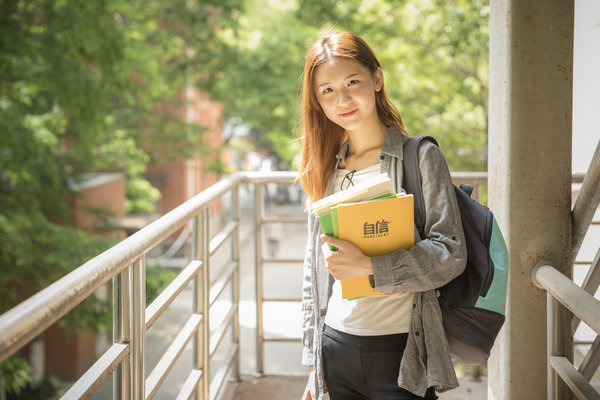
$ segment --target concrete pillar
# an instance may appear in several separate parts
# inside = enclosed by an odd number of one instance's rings
[[[489,192],[490,204],[506,237],[510,255],[510,267],[506,322],[489,361],[489,377],[488,400],[547,399],[546,294],[531,283],[530,272],[535,263],[542,259],[553,261],[567,276],[571,276],[571,267],[567,264],[570,244],[572,80],[574,0],[491,0],[490,39],[489,148]],[[570,357],[570,338],[561,346],[564,354]],[[564,334],[568,334],[567,316],[563,315]]]

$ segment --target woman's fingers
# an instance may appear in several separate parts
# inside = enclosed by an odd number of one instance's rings
[[[327,243],[333,246],[337,247],[338,251],[332,251],[325,254],[328,269],[334,277],[339,280],[347,279],[359,276],[369,275],[373,273],[370,257],[365,256],[359,248],[352,243],[325,235],[322,235],[322,239]]]

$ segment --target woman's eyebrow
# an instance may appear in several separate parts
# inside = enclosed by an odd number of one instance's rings
[[[344,78],[343,80],[346,80],[355,76],[359,75],[359,73],[353,73],[349,75]],[[320,84],[319,83],[318,87],[325,86],[325,85],[329,85],[331,83],[325,82]]]

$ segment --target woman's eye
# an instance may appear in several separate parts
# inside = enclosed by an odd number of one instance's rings
[[[348,85],[351,86],[356,84],[360,82],[359,81],[355,79],[350,81],[349,81]]]
[[[333,92],[332,91],[332,89],[330,88],[325,88],[323,91],[324,94],[329,93]]]

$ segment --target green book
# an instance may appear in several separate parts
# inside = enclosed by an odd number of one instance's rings
[[[333,227],[332,222],[332,218],[331,211],[327,213],[322,215],[318,217],[319,222],[323,233],[329,236],[335,237]],[[337,248],[331,245],[328,245],[330,249],[331,250],[336,252]]]
[[[332,225],[333,235],[335,238],[339,238],[338,214],[338,208],[337,206],[330,208],[331,219]]]

